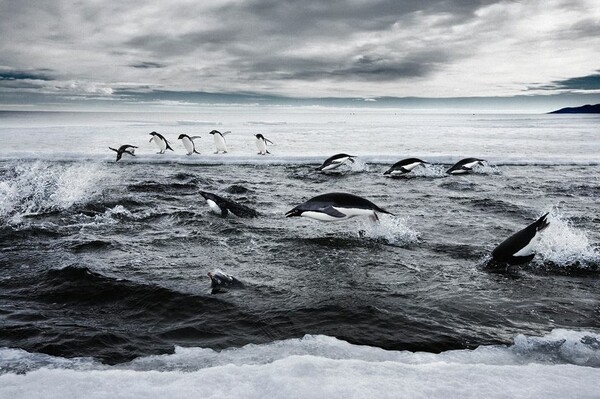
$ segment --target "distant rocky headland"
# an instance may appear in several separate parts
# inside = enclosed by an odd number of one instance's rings
[[[583,106],[577,107],[570,107],[564,108],[550,112],[548,114],[577,114],[581,113],[592,114],[600,114],[600,104],[592,105],[588,104]]]

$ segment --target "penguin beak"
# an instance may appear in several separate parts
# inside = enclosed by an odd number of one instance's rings
[[[291,211],[286,212],[285,216],[288,217],[300,217],[302,212],[297,209],[293,208],[295,209],[289,210]]]

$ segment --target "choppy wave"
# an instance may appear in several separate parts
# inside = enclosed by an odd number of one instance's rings
[[[11,168],[7,168],[0,184],[0,219],[7,220],[11,223],[19,223],[24,217],[37,214],[68,209],[74,205],[88,200],[101,193],[102,181],[108,178],[98,164],[67,164],[39,162],[29,163],[15,163]]]
[[[600,271],[600,252],[592,246],[585,232],[575,227],[558,212],[554,211],[549,216],[550,225],[544,230],[537,247],[538,258],[534,260],[534,264],[547,270],[570,272],[578,270],[596,272]]]
[[[309,398],[409,397],[445,398],[449,397],[480,398],[530,397],[561,398],[568,397],[597,398],[597,382],[600,375],[600,334],[588,331],[555,330],[542,337],[518,335],[511,346],[482,346],[474,350],[459,350],[443,352],[439,354],[388,350],[351,344],[328,336],[312,335],[259,345],[250,344],[240,348],[217,351],[209,349],[176,347],[174,354],[142,357],[125,364],[110,366],[99,364],[88,358],[67,359],[5,348],[0,350],[1,375],[0,380],[0,396],[17,398],[42,396],[51,398],[104,397],[114,392],[123,397],[178,397],[200,396],[210,398],[236,397],[243,398],[286,397]]]

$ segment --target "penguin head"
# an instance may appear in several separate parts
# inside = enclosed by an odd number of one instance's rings
[[[212,131],[208,133],[212,135],[216,134],[220,134],[220,132],[216,130],[212,130]]]
[[[256,134],[255,137],[260,140],[265,138],[264,137],[263,135],[259,133],[260,134]]]
[[[188,136],[185,134],[180,134],[178,138],[180,140]]]
[[[295,208],[291,210],[287,212],[286,212],[285,216],[288,217],[298,217],[302,216],[303,211],[299,209]]]
[[[150,140],[149,140],[150,142],[155,138],[157,137],[157,132],[154,131],[148,134],[152,136]]]

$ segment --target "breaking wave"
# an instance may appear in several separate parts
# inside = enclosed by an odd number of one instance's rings
[[[76,204],[84,203],[100,194],[103,186],[101,182],[108,177],[99,164],[70,164],[50,163],[38,161],[31,163],[16,163],[13,168],[6,168],[4,173],[3,180],[0,184],[0,218],[11,224],[20,223],[24,217],[67,209]]]

